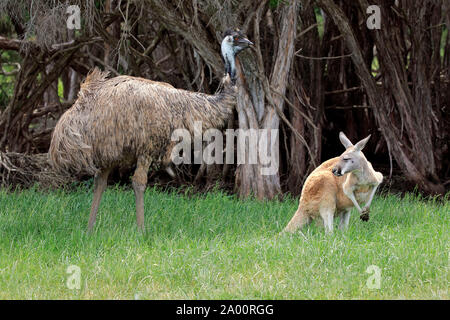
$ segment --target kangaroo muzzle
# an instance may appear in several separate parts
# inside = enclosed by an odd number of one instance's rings
[[[341,169],[342,168],[335,167],[332,169],[332,173],[336,176],[341,176],[343,175]]]

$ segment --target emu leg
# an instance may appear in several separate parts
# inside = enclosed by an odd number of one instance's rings
[[[88,232],[91,232],[94,224],[95,222],[101,199],[103,193],[106,188],[107,184],[107,179],[109,175],[110,171],[110,169],[103,169],[95,176],[94,181],[94,192],[90,215],[88,225]]]
[[[139,158],[137,163],[137,167],[134,174],[132,179],[132,183],[135,195],[136,205],[136,214],[137,224],[140,231],[144,231],[144,192],[146,188],[147,182],[147,175],[150,163],[148,159],[143,158]]]

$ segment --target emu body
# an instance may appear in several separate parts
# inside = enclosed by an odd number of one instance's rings
[[[383,178],[382,174],[374,170],[370,162],[368,162],[361,150],[369,139],[369,137],[358,142],[355,146],[341,132],[340,137],[347,149],[341,156],[327,160],[318,167],[309,175],[304,184],[299,202],[299,206],[293,217],[283,231],[294,232],[299,229],[308,224],[313,220],[320,217],[323,221],[326,232],[332,232],[334,217],[340,217],[340,228],[345,229],[348,227],[351,209],[355,206],[360,213],[362,219],[368,219],[369,209],[371,202],[376,191]],[[362,209],[359,203],[366,203]]]
[[[223,78],[223,88],[221,92],[214,95],[192,92],[175,88],[169,84],[130,76],[123,76],[107,79],[107,74],[95,68],[88,76],[82,85],[76,103],[62,115],[53,132],[49,153],[54,169],[74,174],[86,174],[95,175],[94,184],[94,194],[88,226],[88,230],[92,229],[95,222],[102,194],[106,188],[108,175],[114,167],[136,167],[132,180],[136,201],[137,226],[143,231],[144,225],[144,210],[143,195],[146,187],[148,171],[151,165],[169,165],[170,155],[174,144],[171,140],[171,134],[176,129],[188,129],[193,135],[195,122],[201,121],[203,130],[211,128],[221,128],[232,114],[235,103],[236,88],[234,84],[235,78],[230,78],[228,74]],[[230,52],[238,52],[252,44],[239,32],[229,32],[223,41],[222,47],[231,47]],[[228,60],[236,56],[223,57]]]
[[[86,79],[81,88],[78,100],[61,118],[55,128],[50,149],[50,154],[54,165],[58,168],[71,173],[97,174],[101,169],[134,165],[140,157],[151,162],[166,160],[170,154],[171,134],[175,128],[185,128],[193,133],[194,121],[202,121],[203,129],[214,128],[221,128],[232,113],[235,99],[233,86],[225,85],[225,90],[219,95],[210,95],[186,91],[135,77],[121,76],[106,80],[107,74],[95,69]]]

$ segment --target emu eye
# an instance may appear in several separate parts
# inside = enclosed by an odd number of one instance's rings
[[[235,37],[234,40],[237,41],[240,39],[237,37]]]

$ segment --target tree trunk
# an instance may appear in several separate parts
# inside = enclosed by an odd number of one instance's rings
[[[237,109],[239,117],[239,129],[257,129],[259,133],[258,137],[259,141],[258,150],[252,150],[249,144],[245,145],[245,153],[248,157],[250,153],[255,152],[259,155],[263,148],[267,147],[270,155],[271,165],[276,167],[276,171],[264,174],[264,169],[268,165],[264,165],[258,156],[258,164],[250,164],[248,160],[239,166],[236,175],[236,185],[239,189],[239,196],[244,197],[253,195],[260,199],[266,198],[271,199],[281,193],[279,170],[280,157],[279,152],[279,134],[280,116],[283,112],[284,98],[287,88],[289,72],[292,64],[296,34],[298,7],[298,1],[294,0],[281,8],[280,21],[282,21],[277,53],[270,79],[263,77],[261,80],[260,75],[264,75],[264,69],[262,57],[259,48],[259,18],[255,20],[256,51],[257,59],[252,58],[246,55],[242,60],[242,68],[237,69],[240,76]],[[262,13],[262,5],[256,14],[257,17]],[[261,144],[264,140],[267,144]]]
[[[380,30],[367,30],[367,32],[373,32],[383,74],[383,87],[378,87],[365,61],[359,44],[344,12],[332,0],[316,0],[333,20],[344,36],[347,46],[352,53],[351,57],[366,92],[370,104],[381,131],[387,143],[393,151],[393,155],[406,178],[418,185],[425,192],[433,194],[442,194],[445,190],[443,185],[437,177],[432,138],[434,118],[432,118],[434,113],[429,96],[428,78],[424,71],[413,62],[417,54],[419,60],[423,58],[420,52],[421,43],[415,42],[419,39],[415,35],[411,40],[412,59],[412,68],[411,77],[414,84],[415,92],[414,96],[412,90],[408,85],[404,52],[398,47],[401,36],[400,28],[394,23],[399,19],[394,19],[387,3],[383,3],[382,10],[383,24]],[[422,21],[425,8],[433,7],[431,2],[420,6],[410,7],[409,10],[416,10],[415,16],[420,19],[411,25],[417,24],[425,32],[424,21]],[[369,5],[366,0],[359,0],[360,7],[363,13]],[[419,30],[415,30],[421,37]]]

